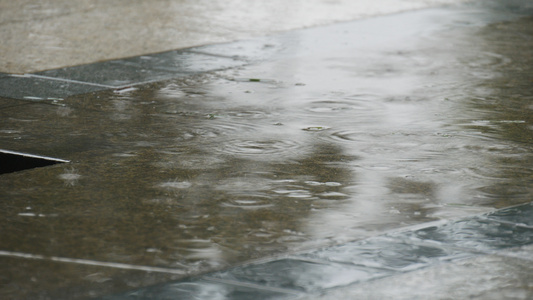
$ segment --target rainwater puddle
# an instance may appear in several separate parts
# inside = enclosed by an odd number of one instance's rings
[[[449,16],[468,19],[473,17],[438,10],[399,15],[270,37],[283,46],[283,53],[260,63],[201,76],[166,81],[119,93],[90,94],[63,101],[73,111],[60,119],[53,105],[54,124],[39,122],[40,106],[5,119],[15,133],[20,127],[17,120],[35,118],[32,137],[39,137],[48,149],[67,149],[73,145],[88,162],[81,162],[72,170],[43,170],[39,175],[47,184],[42,187],[28,187],[18,176],[6,177],[6,199],[15,199],[5,206],[7,216],[0,227],[12,232],[37,230],[30,240],[8,237],[6,247],[51,256],[60,251],[65,257],[86,257],[99,261],[115,259],[128,264],[183,268],[191,276],[263,257],[358,240],[398,228],[448,218],[455,218],[531,201],[531,119],[521,111],[530,105],[531,83],[517,68],[530,73],[532,64],[518,63],[532,46],[519,36],[517,28],[533,28],[528,20],[499,24],[501,32],[489,27],[467,27],[449,33]],[[386,275],[390,270],[357,268],[334,263],[325,266],[311,260],[289,259],[267,266],[282,275],[265,283],[305,291],[334,287]],[[473,224],[459,222],[447,231],[416,231],[413,238],[431,238],[437,241],[453,241],[455,231],[468,235]],[[59,212],[55,218],[31,218],[17,199],[35,199],[31,207],[44,206],[51,198],[55,201],[49,215]],[[193,292],[220,288],[220,284],[180,282],[167,290],[182,289]],[[217,280],[236,280],[257,285],[257,280],[240,269],[221,275]],[[391,269],[406,267],[403,263],[414,259],[385,251],[381,254]],[[50,131],[70,132],[77,127],[79,134],[51,143]],[[376,247],[392,244],[379,240],[364,251],[361,264],[373,268],[363,258]],[[429,247],[419,251],[432,257],[448,254]],[[227,78],[270,78],[271,82],[240,81]],[[242,292],[244,286],[230,287],[226,295]],[[472,76],[479,67],[492,76]],[[482,57],[475,53],[500,53]],[[508,101],[512,84],[513,101]],[[336,260],[342,261],[342,247]]]

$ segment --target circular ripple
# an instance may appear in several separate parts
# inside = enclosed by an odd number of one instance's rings
[[[203,139],[211,140],[215,138],[224,137],[228,135],[232,135],[236,133],[240,133],[249,132],[255,130],[256,126],[250,124],[232,123],[221,124],[213,121],[213,124],[208,124],[211,126],[206,126],[186,128],[181,133],[178,139],[184,141],[195,140],[205,138]]]
[[[233,199],[222,203],[221,206],[225,207],[238,208],[250,210],[261,209],[268,208],[274,206],[271,202],[270,204],[266,199],[256,199],[251,198],[247,199]]]
[[[350,101],[331,101],[325,100],[327,101],[316,101],[311,103],[305,110],[315,113],[327,113],[347,111],[360,110],[366,110],[371,109],[363,103],[354,102]],[[331,115],[334,116],[336,115]]]
[[[268,154],[279,154],[296,151],[300,146],[296,141],[288,140],[266,140],[262,141],[244,140],[237,140],[228,145],[222,150],[227,154],[234,155],[242,156],[240,155],[248,156],[252,156]]]
[[[251,119],[260,119],[268,117],[269,115],[268,113],[261,111],[235,111],[231,112],[225,112],[224,115],[234,118]]]

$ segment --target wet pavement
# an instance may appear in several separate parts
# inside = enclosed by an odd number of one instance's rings
[[[349,299],[530,299],[533,295],[531,282],[533,269],[530,265],[533,259],[531,253],[533,241],[533,205],[530,203],[488,214],[437,224],[427,225],[423,228],[391,233],[337,246],[300,253],[230,269],[187,280],[158,285],[119,295],[110,296],[103,299],[336,299],[349,297]]]
[[[421,10],[296,31],[250,40],[184,49],[20,75],[0,74],[0,138],[2,159],[12,154],[55,162],[48,165],[1,174],[0,295],[7,299],[135,298],[175,299],[253,299],[296,298],[338,299],[342,295],[365,299],[531,299],[532,189],[533,7],[525,1],[491,1]]]
[[[156,0],[149,1],[107,0],[82,1],[78,0],[20,0],[16,1],[0,0],[0,35],[2,39],[0,50],[4,59],[0,60],[0,72],[21,74],[120,58],[137,56],[208,44],[236,41],[279,32],[364,18],[459,2],[465,0],[410,0],[406,1],[382,0],[378,3],[371,0],[352,1],[348,0],[317,0],[295,1],[274,0],[266,1],[228,0]]]

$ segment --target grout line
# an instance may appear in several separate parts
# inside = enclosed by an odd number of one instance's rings
[[[49,80],[60,81],[69,83],[73,83],[86,85],[100,87],[109,89],[113,89],[117,87],[113,86],[112,86],[94,83],[81,81],[69,79],[52,77],[34,74],[25,74],[22,76],[13,76],[16,77],[30,77]]]
[[[71,161],[67,160],[58,158],[56,158],[45,156],[37,155],[26,153],[19,152],[6,150],[4,149],[0,149],[0,153],[2,153],[20,156],[33,158],[40,159],[55,161],[61,163],[68,163]]]
[[[87,265],[120,269],[164,273],[171,274],[184,275],[187,273],[183,270],[157,267],[136,265],[130,264],[108,262],[104,262],[92,260],[71,258],[60,257],[39,255],[37,254],[26,253],[0,250],[0,256],[21,258],[38,260],[68,263]]]
[[[244,62],[245,63],[249,61],[250,59],[243,56],[236,55],[232,56],[228,55],[220,54],[205,52],[205,51],[190,49],[192,50],[184,50],[184,52],[190,53],[197,54],[214,57],[230,59]]]

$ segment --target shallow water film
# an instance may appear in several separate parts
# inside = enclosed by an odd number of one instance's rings
[[[85,296],[97,296],[224,268],[267,256],[358,240],[398,228],[441,219],[455,218],[531,201],[533,190],[533,89],[533,18],[516,16],[515,12],[475,8],[458,11],[438,9],[407,13],[277,35],[256,40],[202,47],[190,51],[230,59],[244,58],[245,65],[153,83],[44,101],[2,99],[0,138],[2,148],[64,159],[68,162],[0,175],[0,234],[4,282],[19,277],[19,287],[8,286],[3,292],[8,295],[17,289],[30,286],[29,298],[41,289],[61,295],[67,291]],[[56,266],[53,261],[68,262],[68,258],[81,263]],[[24,262],[22,270],[16,256],[36,259]],[[44,269],[52,269],[56,277],[49,279]]]

